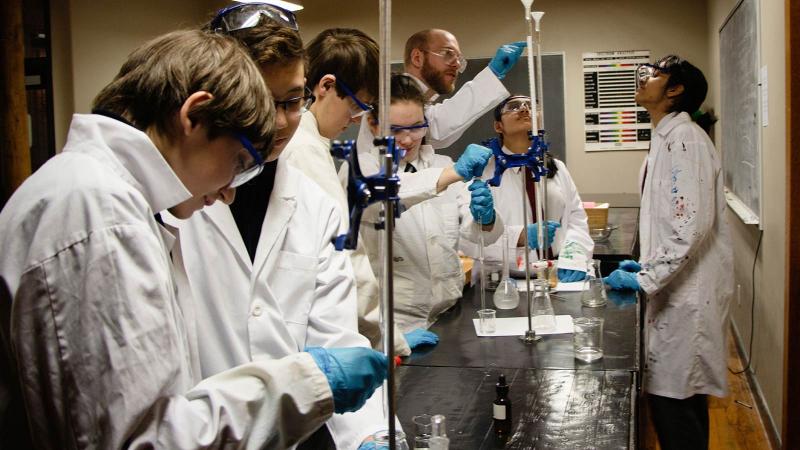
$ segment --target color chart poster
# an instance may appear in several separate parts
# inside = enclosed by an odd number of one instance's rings
[[[650,52],[646,50],[637,51],[614,51],[583,54],[584,91],[585,99],[585,151],[636,150],[649,148],[651,124],[649,115],[644,108],[637,106],[635,102],[636,78],[635,72],[638,65],[649,63]]]

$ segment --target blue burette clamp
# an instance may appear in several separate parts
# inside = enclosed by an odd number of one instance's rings
[[[347,234],[340,235],[333,239],[333,243],[336,249],[340,251],[344,249],[352,250],[356,248],[360,223],[364,209],[374,203],[388,200],[395,202],[394,214],[397,219],[401,214],[399,194],[400,180],[397,174],[388,177],[383,166],[377,175],[365,176],[361,172],[356,144],[352,139],[346,141],[333,141],[331,145],[331,153],[333,157],[346,161],[348,165],[348,183],[347,190],[349,213],[349,229]],[[392,155],[393,163],[396,169],[400,159],[399,150],[396,146],[394,136],[375,138],[375,145],[386,147],[386,153]]]
[[[548,147],[545,141],[545,134],[544,130],[540,130],[539,135],[533,136],[529,131],[529,137],[531,140],[531,145],[525,154],[507,154],[502,151],[502,147],[497,137],[489,139],[483,142],[483,145],[491,149],[495,159],[494,175],[488,182],[488,184],[495,187],[500,186],[502,175],[506,169],[516,167],[526,167],[530,169],[532,174],[533,180],[537,182],[547,175],[548,171],[545,161],[545,153]]]

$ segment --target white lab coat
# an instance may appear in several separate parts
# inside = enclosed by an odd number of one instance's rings
[[[565,165],[557,159],[554,161],[558,170],[553,178],[547,178],[547,219],[559,222],[562,226],[556,230],[552,246],[554,255],[558,255],[558,268],[586,271],[588,259],[591,259],[594,245],[588,231],[588,220],[576,187]],[[517,268],[516,244],[524,227],[522,204],[524,198],[529,223],[536,223],[535,213],[531,211],[524,186],[520,168],[510,168],[503,172],[500,187],[491,187],[496,209],[505,224],[509,247],[509,263],[512,268]],[[493,245],[487,245],[484,254],[486,260],[502,261],[502,240]],[[493,157],[484,171],[483,179],[488,180],[494,176],[495,161]],[[466,254],[477,257],[479,249],[466,243],[461,247]],[[532,261],[538,259],[538,251],[533,250],[530,257]],[[505,146],[502,150],[508,154],[512,154]],[[520,267],[524,270],[524,261]]]
[[[274,359],[301,352],[307,347],[370,347],[370,342],[357,331],[357,302],[354,278],[348,255],[334,249],[332,241],[339,233],[341,222],[337,204],[302,173],[279,159],[274,185],[255,256],[252,263],[229,207],[220,202],[206,208],[188,220],[179,222],[184,263],[197,299],[197,314],[201,367],[205,377],[253,360]],[[345,414],[335,414],[327,424],[338,449],[356,449],[365,437],[388,427],[382,412],[381,400],[382,392],[379,388],[358,412]]]
[[[723,189],[723,177],[718,156],[712,142],[701,128],[692,122],[687,113],[664,116],[654,131],[650,151],[640,174],[640,187],[646,169],[641,205],[640,226],[640,242],[642,270],[637,276],[640,286],[647,294],[646,321],[646,355],[645,389],[652,394],[681,399],[696,394],[707,394],[723,397],[727,392],[727,362],[726,337],[733,284],[729,270],[732,266],[732,244],[725,216],[726,204]]]
[[[424,145],[420,147],[418,159],[411,163],[419,171],[415,173],[404,172],[406,163],[402,163],[399,172],[406,191],[400,190],[401,202],[406,209],[396,221],[393,237],[393,259],[395,319],[402,332],[407,332],[417,328],[427,328],[434,323],[438,315],[455,304],[462,294],[464,279],[463,271],[457,251],[461,236],[473,242],[479,242],[480,226],[473,220],[469,210],[470,194],[465,183],[458,181],[439,194],[423,189],[414,189],[419,185],[428,185],[437,181],[442,169],[454,165],[450,157],[436,154],[431,146]],[[361,224],[368,250],[377,249],[378,235],[368,218]],[[503,234],[502,220],[497,220],[492,230],[484,233],[484,242],[493,243]],[[369,155],[362,154],[359,161],[363,170],[374,171],[375,160]],[[369,256],[375,271],[380,264],[375,250]],[[369,218],[375,215],[364,215]]]
[[[74,115],[65,151],[48,161],[17,190],[0,214],[0,278],[13,296],[11,334],[34,445],[40,448],[96,448],[145,447],[174,449],[227,446],[284,448],[308,436],[331,416],[334,402],[326,379],[308,354],[296,354],[279,360],[253,362],[200,381],[194,343],[185,318],[193,316],[191,295],[177,291],[181,279],[174,277],[170,254],[176,237],[156,222],[153,214],[186,200],[191,196],[146,135],[114,119],[95,115]]]

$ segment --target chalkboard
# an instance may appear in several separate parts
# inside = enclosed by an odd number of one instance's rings
[[[761,203],[761,145],[759,119],[759,103],[758,6],[757,0],[743,0],[738,3],[720,29],[721,132],[721,149],[726,190],[726,196],[731,207],[746,223],[755,224],[759,223]]]

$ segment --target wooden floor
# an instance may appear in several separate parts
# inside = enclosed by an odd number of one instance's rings
[[[748,384],[746,374],[734,375],[728,371],[729,395],[723,399],[709,396],[710,439],[709,450],[729,450],[746,449],[751,450],[772,449],[764,424],[759,415],[756,403]],[[654,428],[648,417],[645,416],[641,449],[652,450],[660,449]],[[736,371],[741,370],[743,366],[737,350],[731,333],[729,333],[729,350],[728,367]],[[647,416],[646,407],[643,402],[643,414]]]

